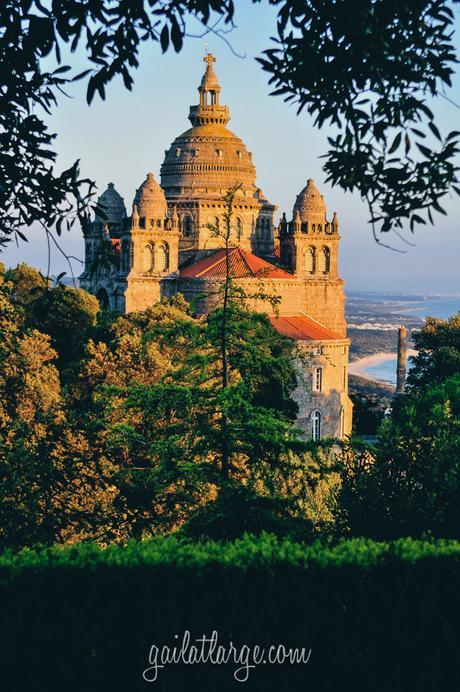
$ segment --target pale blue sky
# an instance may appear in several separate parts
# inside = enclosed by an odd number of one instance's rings
[[[232,119],[229,127],[244,140],[255,161],[258,183],[270,201],[279,205],[279,213],[285,210],[289,215],[296,197],[308,178],[312,176],[324,195],[330,217],[337,210],[341,225],[340,271],[350,290],[366,289],[414,292],[460,292],[459,272],[460,242],[459,224],[460,198],[454,196],[445,200],[448,217],[437,216],[435,227],[421,227],[411,239],[417,246],[406,247],[394,238],[389,238],[395,245],[406,250],[406,254],[398,254],[377,246],[372,236],[366,209],[360,198],[324,184],[325,177],[319,156],[326,151],[328,130],[315,130],[308,115],[296,116],[296,107],[285,104],[281,98],[269,96],[268,76],[253,59],[270,45],[268,37],[275,34],[275,12],[267,6],[237,0],[236,29],[228,37],[234,50],[247,57],[236,57],[223,41],[212,35],[202,38],[188,38],[182,51],[178,55],[171,51],[162,56],[158,43],[142,47],[139,69],[134,73],[135,84],[132,92],[127,91],[120,80],[113,81],[107,91],[106,102],[101,102],[97,96],[91,107],[86,104],[84,83],[78,83],[70,88],[71,98],[61,97],[58,108],[50,120],[50,129],[58,134],[55,146],[59,154],[58,169],[69,165],[80,157],[82,174],[96,180],[101,192],[111,180],[122,195],[129,210],[136,189],[150,169],[158,176],[165,150],[176,136],[189,127],[187,118],[189,105],[197,103],[197,89],[204,67],[202,60],[205,42],[218,59],[215,68],[222,86],[221,101],[230,107]],[[41,229],[30,229],[30,243],[9,247],[0,257],[8,266],[23,260],[46,270],[46,243]],[[460,110],[443,99],[434,108],[443,131],[460,128]],[[70,254],[83,257],[83,245],[80,230],[76,227],[62,238],[62,247]],[[66,270],[65,260],[54,250],[50,267],[53,273]],[[457,76],[449,97],[460,103],[460,80]],[[71,58],[77,70],[86,66],[83,54]],[[79,274],[79,266],[74,263],[74,271]]]

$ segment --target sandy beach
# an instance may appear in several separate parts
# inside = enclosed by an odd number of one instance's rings
[[[375,378],[365,371],[370,367],[375,366],[389,359],[396,359],[397,355],[396,352],[381,352],[353,361],[349,365],[349,374],[359,376],[369,380],[375,381]],[[407,352],[408,357],[416,354],[416,350],[410,349]]]

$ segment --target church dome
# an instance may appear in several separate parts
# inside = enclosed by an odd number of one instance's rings
[[[161,169],[161,184],[168,198],[187,194],[212,195],[220,195],[237,183],[241,183],[245,196],[258,197],[257,190],[255,185],[256,173],[252,158],[243,141],[226,127],[230,117],[229,107],[219,104],[221,87],[211,64],[216,60],[209,53],[204,59],[207,64],[207,68],[199,86],[200,102],[198,106],[191,106],[189,117],[192,127],[177,137],[167,151]]]
[[[102,193],[98,199],[97,205],[101,208],[107,218],[103,218],[96,214],[96,220],[104,223],[113,224],[121,224],[126,218],[126,210],[123,199],[118,192],[117,192],[113,183],[109,183],[107,189]]]
[[[309,221],[312,217],[319,217],[324,220],[326,216],[326,207],[323,196],[315,185],[314,181],[310,178],[307,182],[307,184],[298,195],[293,210],[293,216],[295,217],[297,211],[299,212],[301,221],[305,222]]]
[[[164,219],[167,215],[167,202],[163,190],[155,179],[154,174],[150,172],[147,175],[145,180],[137,190],[134,200],[134,204],[140,217],[160,219]]]

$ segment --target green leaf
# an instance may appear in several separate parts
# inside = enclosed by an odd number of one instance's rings
[[[388,152],[390,154],[394,152],[399,146],[401,142],[402,137],[402,133],[400,131],[396,136]]]
[[[438,140],[441,141],[442,141],[442,139],[438,129],[434,123],[435,122],[430,121],[428,124],[428,125],[430,129]]]
[[[425,146],[418,143],[416,143],[416,145],[417,147],[426,158],[430,158],[432,154],[432,150]]]
[[[169,43],[169,29],[167,24],[165,24],[161,32],[160,37],[160,42],[163,54],[164,53],[165,53],[168,47]]]

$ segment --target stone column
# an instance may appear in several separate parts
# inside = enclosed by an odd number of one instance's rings
[[[397,376],[396,393],[403,393],[405,386],[407,362],[407,328],[403,326],[398,329],[398,345],[397,368]]]

